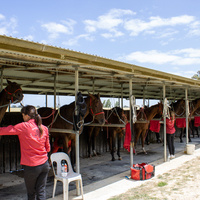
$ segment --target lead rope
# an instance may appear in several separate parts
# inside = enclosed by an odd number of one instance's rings
[[[12,104],[18,103],[16,102],[19,100],[15,100],[15,101],[7,104],[3,104],[5,105],[0,106],[0,108],[8,106]],[[10,101],[11,101],[11,100],[10,99]]]

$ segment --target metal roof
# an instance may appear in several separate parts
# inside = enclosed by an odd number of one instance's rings
[[[0,36],[0,66],[3,77],[3,83],[6,87],[6,79],[19,83],[22,87],[24,94],[54,94],[54,81],[56,77],[56,94],[68,96],[69,95],[74,95],[75,74],[75,70],[78,66],[79,76],[79,89],[83,94],[94,93],[100,93],[101,97],[121,97],[122,93],[124,98],[129,98],[129,80],[132,79],[133,86],[133,91],[132,92],[135,98],[158,99],[162,98],[163,83],[166,87],[166,97],[169,99],[180,99],[185,97],[185,89],[188,88],[188,98],[192,100],[200,97],[200,81],[195,80],[155,70],[122,62],[70,50],[33,42],[23,40],[5,36]]]

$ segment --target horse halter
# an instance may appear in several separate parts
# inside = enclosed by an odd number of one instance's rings
[[[14,91],[16,92],[10,93],[10,92],[5,89],[7,88],[4,89],[7,94],[11,95],[11,102],[13,103],[14,102],[13,98],[15,97],[15,93],[18,91],[22,91],[22,89],[20,88],[16,90]]]
[[[93,116],[93,117],[101,114],[105,114],[103,111],[98,113],[94,113],[92,109],[92,98],[90,96],[90,110]]]

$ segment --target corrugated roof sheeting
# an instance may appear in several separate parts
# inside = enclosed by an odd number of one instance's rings
[[[78,66],[79,74],[79,89],[83,94],[99,92],[102,97],[121,97],[121,93],[123,92],[123,98],[129,98],[129,80],[132,79],[133,85],[133,94],[136,98],[157,99],[162,99],[162,94],[163,84],[166,84],[166,97],[171,100],[185,98],[185,89],[188,88],[188,98],[192,100],[200,97],[199,91],[200,89],[200,81],[198,81],[146,68],[97,56],[60,48],[4,36],[0,36],[0,68],[2,69],[4,81],[4,85],[6,85],[6,79],[17,82],[22,85],[23,93],[32,94],[54,94],[54,78],[56,75],[56,92],[60,95],[74,95],[75,70]]]

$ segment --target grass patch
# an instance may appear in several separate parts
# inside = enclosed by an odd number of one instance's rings
[[[159,186],[157,187],[162,187],[167,185],[167,182],[164,182],[162,181],[157,184]]]

